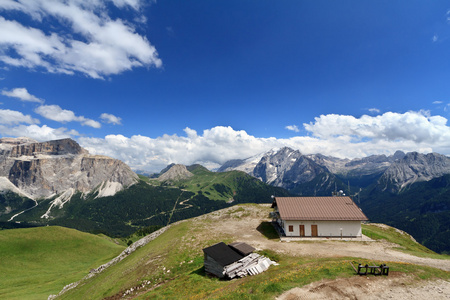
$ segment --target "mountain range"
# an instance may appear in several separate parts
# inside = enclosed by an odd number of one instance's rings
[[[199,165],[186,166],[177,164],[170,165],[153,178],[136,174],[124,162],[108,157],[91,155],[71,139],[65,139],[40,143],[26,138],[1,138],[0,143],[0,221],[3,227],[34,225],[60,225],[92,232],[103,232],[111,235],[126,236],[146,226],[162,226],[174,221],[195,216],[239,203],[269,203],[272,195],[280,196],[293,195],[316,196],[328,196],[337,191],[351,195],[372,221],[385,223],[407,231],[428,247],[440,252],[450,251],[450,239],[443,241],[450,233],[450,203],[446,194],[450,185],[450,157],[435,153],[423,154],[415,152],[405,153],[398,150],[393,156],[375,155],[357,159],[344,159],[318,154],[303,155],[300,151],[288,148],[276,149],[250,158],[228,161],[214,173]]]
[[[241,170],[269,184],[287,189],[294,192],[302,193],[302,187],[320,177],[324,177],[322,181],[318,182],[315,190],[317,194],[329,193],[323,183],[353,183],[357,188],[364,187],[375,182],[379,185],[380,191],[388,190],[395,193],[400,192],[413,183],[434,179],[450,173],[450,158],[446,156],[436,153],[423,154],[415,152],[406,153],[398,151],[392,156],[376,155],[350,160],[316,154],[303,155],[300,151],[286,147],[278,150],[273,150],[257,156],[242,160],[233,160],[226,163],[217,170],[220,172],[234,170]],[[334,185],[326,184],[326,187],[334,187]]]

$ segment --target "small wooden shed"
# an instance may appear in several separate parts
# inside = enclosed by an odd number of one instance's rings
[[[212,274],[220,278],[225,278],[224,267],[233,263],[243,258],[245,256],[240,254],[224,243],[220,241],[220,243],[214,245],[207,248],[203,249],[204,255],[204,260],[205,272]]]
[[[271,265],[276,263],[265,257],[253,252],[256,249],[246,243],[238,242],[232,243],[228,245],[222,242],[203,249],[204,255],[204,262],[205,272],[216,276],[220,278],[228,278],[243,277],[249,275],[255,275],[265,271]]]

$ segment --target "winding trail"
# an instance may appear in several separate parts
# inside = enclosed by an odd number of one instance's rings
[[[13,219],[22,214],[32,209],[33,209],[38,206],[38,202],[36,200],[32,199],[30,200],[33,200],[35,203],[36,204],[32,207],[27,209],[12,216],[8,221],[9,222],[13,221]]]

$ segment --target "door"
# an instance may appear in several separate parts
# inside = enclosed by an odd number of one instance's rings
[[[311,236],[314,237],[318,237],[318,229],[317,225],[311,225]]]
[[[300,237],[304,237],[305,235],[305,229],[304,225],[299,225],[299,227]]]

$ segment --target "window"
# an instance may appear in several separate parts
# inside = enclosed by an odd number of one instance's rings
[[[293,226],[294,225],[289,225],[289,232],[293,232],[294,231]]]

